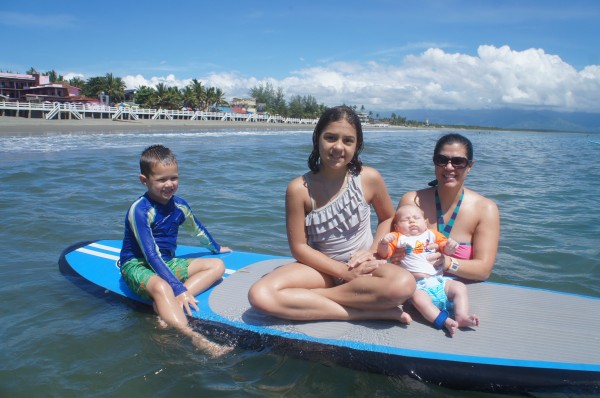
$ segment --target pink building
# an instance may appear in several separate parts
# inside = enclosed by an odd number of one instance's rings
[[[65,82],[60,82],[50,83],[49,76],[37,74],[30,75],[0,72],[0,100],[11,101],[18,101],[22,102],[27,101],[44,102],[42,101],[59,102],[65,102],[74,101],[79,98],[79,88],[72,86]]]

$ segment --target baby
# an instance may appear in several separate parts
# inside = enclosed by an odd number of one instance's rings
[[[383,258],[389,258],[399,248],[403,248],[406,254],[400,265],[409,271],[415,278],[417,282],[417,289],[412,298],[412,303],[421,314],[438,329],[445,327],[451,336],[460,327],[479,326],[479,316],[468,314],[468,297],[466,286],[461,282],[448,277],[444,277],[442,269],[437,269],[427,261],[427,255],[434,252],[427,247],[436,242],[441,252],[447,255],[453,254],[459,244],[436,231],[429,230],[423,213],[420,208],[415,205],[403,205],[398,208],[393,223],[394,232],[385,235],[378,244],[378,254]],[[450,311],[454,311],[454,319],[449,316]]]

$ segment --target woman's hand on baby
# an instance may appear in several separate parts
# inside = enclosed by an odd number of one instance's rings
[[[398,247],[394,252],[389,259],[390,262],[396,265],[399,265],[406,255],[406,249],[403,247]]]
[[[434,252],[426,256],[428,262],[434,266],[436,268],[438,268],[443,267],[444,263],[444,255],[439,250],[439,245],[435,243],[433,243],[428,246],[428,250],[434,251]]]

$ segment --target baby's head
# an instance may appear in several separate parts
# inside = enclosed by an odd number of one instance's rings
[[[421,234],[427,230],[427,223],[424,217],[423,211],[415,205],[402,205],[397,210],[393,222],[394,231],[402,233],[403,235],[414,236]]]

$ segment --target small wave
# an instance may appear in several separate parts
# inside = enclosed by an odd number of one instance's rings
[[[88,149],[124,148],[139,145],[150,140],[163,139],[170,140],[218,138],[222,137],[281,136],[301,135],[311,133],[313,130],[278,130],[225,130],[203,131],[167,132],[111,132],[89,133],[84,132],[51,134],[34,136],[9,136],[0,141],[0,153],[26,153],[55,152]]]

